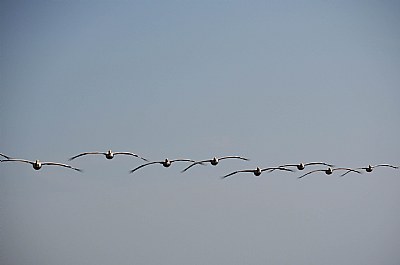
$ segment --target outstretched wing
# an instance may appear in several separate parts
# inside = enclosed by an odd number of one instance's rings
[[[395,166],[387,164],[381,164],[373,166],[373,168],[378,167],[390,167],[396,169],[400,168],[397,166]]]
[[[10,159],[11,157],[5,155],[1,153],[0,152],[0,156],[1,156],[7,159]]]
[[[195,160],[189,159],[173,159],[175,160],[170,160],[171,163],[176,162],[197,162]]]
[[[277,167],[270,167],[262,169],[261,170],[262,172],[266,171],[270,171],[268,173],[273,171],[276,170],[281,170],[285,171],[294,172],[293,170],[285,168],[281,166]]]
[[[32,161],[21,159],[7,159],[5,160],[1,160],[1,162],[11,162],[9,161],[14,162],[19,162],[28,163],[32,165],[35,163]]]
[[[136,157],[148,162],[150,160],[147,160],[147,159],[140,156],[131,152],[114,152],[114,155],[118,155],[119,154],[124,155],[128,155]]]
[[[78,168],[73,167],[69,165],[60,163],[50,162],[42,162],[42,165],[50,165],[59,166],[72,169],[77,171],[82,172],[82,170]]]
[[[194,162],[187,167],[180,172],[182,173],[186,171],[192,167],[199,164],[204,165],[205,162],[211,162],[211,160],[201,160],[203,161],[198,161]]]
[[[319,170],[314,170],[304,174],[302,176],[298,177],[298,179],[302,178],[310,174],[317,172],[322,172],[326,171],[321,169]]]
[[[332,170],[332,171],[339,170],[346,170],[346,172],[344,174],[340,175],[342,177],[346,175],[351,172],[355,172],[356,173],[361,174],[361,172],[357,170],[363,169],[367,169],[365,168],[358,168],[354,169],[348,168],[335,168],[333,169]]]
[[[248,161],[250,160],[244,157],[238,156],[226,156],[218,158],[218,160],[231,159],[239,159],[247,161]]]
[[[303,164],[306,166],[313,165],[324,165],[329,167],[333,167],[334,165],[323,162],[311,162]]]
[[[248,172],[252,172],[253,174],[254,170],[255,169],[250,169],[252,170],[240,170],[232,172],[226,175],[221,177],[223,179],[238,173]]]
[[[276,168],[292,167],[296,167],[299,165],[297,164],[284,164],[286,165],[281,165]]]
[[[98,154],[106,155],[106,153],[102,152],[83,152],[85,153],[81,153],[77,155],[70,158],[69,157],[69,161],[70,161],[79,157],[87,155]]]
[[[151,162],[143,164],[130,171],[130,173],[132,173],[139,169],[148,165],[159,163],[161,164],[164,162],[157,161],[153,161],[155,162]]]

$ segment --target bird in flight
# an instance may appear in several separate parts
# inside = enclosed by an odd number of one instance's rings
[[[381,164],[373,166],[369,165],[366,167],[355,168],[357,169],[355,170],[365,170],[367,172],[372,172],[374,168],[379,167],[388,167],[396,169],[398,169],[398,166],[395,166],[387,164]],[[341,175],[342,176],[343,176],[351,172],[352,171],[348,171]]]
[[[349,172],[353,172],[361,174],[361,172],[355,169],[347,168],[333,168],[329,167],[326,169],[320,169],[311,171],[297,178],[299,178],[299,179],[304,177],[310,174],[317,172],[325,172],[325,174],[330,175],[335,171],[338,170],[345,170]]]
[[[10,159],[11,157],[5,155],[1,153],[0,152],[0,156],[1,156],[7,159]]]
[[[293,172],[293,170],[284,168],[282,167],[269,167],[261,169],[262,168],[258,167],[255,169],[240,170],[232,172],[226,175],[221,177],[223,179],[238,173],[252,173],[256,176],[260,176],[262,172],[266,171],[271,172],[275,170],[277,170],[288,171]]]
[[[130,173],[132,173],[141,168],[152,164],[158,164],[156,163],[163,165],[165,167],[169,167],[172,163],[177,162],[196,162],[196,161],[189,159],[177,159],[169,160],[167,157],[165,160],[161,161],[155,161],[146,163],[141,165],[130,171]]]
[[[149,161],[148,160],[136,154],[129,152],[113,152],[110,150],[106,151],[108,152],[87,152],[81,153],[77,155],[70,158],[69,159],[70,161],[79,157],[87,155],[98,155],[96,154],[104,155],[108,159],[113,159],[115,155],[127,155],[136,157],[141,159],[145,161]]]
[[[218,157],[220,158],[214,157],[212,159],[202,160],[201,161],[197,161],[193,163],[181,171],[182,173],[186,171],[192,167],[199,164],[203,164],[208,162],[212,165],[214,166],[218,165],[219,161],[227,159],[239,159],[248,161],[249,159],[239,156],[226,156],[222,157]]]
[[[0,160],[2,162],[19,162],[28,163],[32,165],[35,170],[38,170],[42,168],[42,166],[50,165],[53,166],[59,166],[72,169],[81,172],[82,170],[78,168],[76,168],[66,164],[51,162],[42,162],[38,160],[32,161],[21,159],[9,159],[5,160]]]
[[[329,167],[333,167],[333,165],[323,162],[310,162],[308,163],[291,164],[288,164],[280,166],[278,167],[297,167],[298,170],[304,170],[306,166],[317,165],[324,165]]]

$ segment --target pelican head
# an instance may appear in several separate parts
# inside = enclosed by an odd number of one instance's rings
[[[214,157],[211,161],[211,165],[215,165],[214,166],[218,164],[219,162],[218,158],[216,157]]]
[[[372,172],[373,168],[371,165],[368,165],[367,169],[366,167],[366,172]]]
[[[37,170],[41,169],[42,165],[40,161],[39,160],[35,160],[34,164],[33,162],[33,167],[36,171]]]
[[[327,175],[331,175],[333,172],[332,168],[330,167],[328,167],[325,171],[325,172]]]
[[[113,152],[110,150],[109,149],[106,153],[106,158],[108,159],[112,159],[114,156]]]
[[[165,167],[169,167],[171,165],[171,161],[167,158],[162,162],[162,165]]]
[[[253,171],[255,172],[253,172],[255,176],[260,176],[262,172],[260,168],[258,167]]]
[[[304,163],[301,163],[297,165],[297,169],[300,170],[304,170],[305,166]]]

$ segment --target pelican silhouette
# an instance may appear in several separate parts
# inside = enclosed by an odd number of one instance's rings
[[[261,169],[262,168],[258,167],[255,169],[240,170],[232,172],[226,175],[221,177],[223,179],[238,173],[252,173],[256,176],[260,176],[262,172],[266,171],[271,172],[275,170],[277,170],[288,171],[293,172],[293,170],[284,168],[282,167],[269,167]]]
[[[133,169],[129,172],[132,173],[141,168],[152,164],[158,164],[156,163],[163,165],[165,167],[170,167],[172,163],[177,162],[196,162],[196,161],[189,159],[179,159],[169,160],[167,157],[165,160],[161,161],[155,161],[146,163],[139,166],[134,169]]]
[[[373,166],[369,165],[366,167],[355,168],[357,169],[355,170],[365,170],[367,172],[372,172],[374,168],[379,167],[388,167],[396,169],[398,169],[398,166],[395,166],[387,164],[381,164]],[[348,171],[343,174],[340,176],[345,176],[347,174],[351,172],[349,171]]]
[[[329,167],[333,167],[333,165],[323,162],[310,162],[308,163],[291,164],[288,164],[280,166],[281,167],[297,167],[298,170],[304,170],[306,166],[317,165],[324,165]]]
[[[239,159],[248,161],[249,159],[239,156],[226,156],[222,157],[218,157],[220,158],[214,157],[211,159],[204,160],[198,161],[195,162],[190,165],[181,171],[182,173],[186,171],[192,167],[196,165],[205,163],[209,162],[210,164],[214,166],[218,165],[219,161],[227,159]]]
[[[42,166],[51,165],[55,166],[59,166],[72,169],[81,172],[82,170],[78,168],[73,167],[69,165],[61,163],[49,162],[42,162],[38,160],[32,161],[21,159],[8,159],[6,160],[0,160],[2,162],[19,162],[28,163],[32,165],[35,170],[38,170],[42,168]]]
[[[353,172],[361,174],[361,172],[357,170],[349,168],[333,168],[329,167],[326,169],[322,169],[314,170],[302,175],[303,176],[298,177],[299,179],[304,177],[310,174],[317,172],[325,172],[325,174],[330,175],[335,171],[338,170],[347,170],[349,172]]]
[[[115,155],[127,155],[136,157],[141,159],[145,161],[149,161],[148,160],[138,155],[131,152],[113,152],[110,150],[106,151],[108,152],[87,152],[81,153],[77,155],[70,158],[69,159],[70,161],[79,157],[87,155],[95,155],[99,154],[104,155],[108,159],[113,159]]]
[[[0,152],[0,156],[1,156],[7,159],[11,159],[11,157],[5,155],[1,153]]]

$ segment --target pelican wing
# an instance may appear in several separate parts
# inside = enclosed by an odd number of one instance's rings
[[[173,162],[197,162],[191,159],[173,159],[175,160],[170,160],[171,164]]]
[[[186,171],[192,167],[199,164],[204,165],[205,162],[211,162],[211,160],[201,160],[203,161],[198,161],[194,162],[187,167],[180,172],[182,173]]]
[[[114,155],[122,154],[123,155],[128,155],[136,157],[148,162],[148,161],[147,159],[140,156],[131,152],[114,152]]]
[[[223,179],[224,179],[235,174],[239,173],[250,172],[252,173],[256,170],[252,169],[248,169],[250,170],[240,170],[232,172],[226,175],[221,177]]]
[[[278,168],[291,167],[296,167],[299,165],[297,164],[284,164],[286,165],[282,165],[278,166]]]
[[[271,172],[275,170],[280,170],[285,171],[294,172],[293,170],[285,168],[281,166],[277,167],[268,167],[260,170],[263,172],[266,171],[270,171],[267,173]]]
[[[223,157],[218,158],[218,160],[231,159],[239,159],[247,161],[250,160],[244,157],[238,156],[225,156]]]
[[[106,155],[106,153],[102,152],[83,152],[85,153],[81,153],[77,155],[70,158],[69,157],[69,161],[70,161],[79,157],[87,155],[98,154]]]
[[[78,168],[73,167],[69,165],[61,163],[49,162],[42,162],[42,165],[51,165],[64,167],[72,169],[77,171],[82,172],[82,170]]]
[[[164,163],[160,161],[155,161],[153,162],[149,162],[141,165],[130,171],[130,173],[132,173],[139,169],[148,165],[159,163],[160,164]]]
[[[0,152],[0,156],[1,156],[7,159],[10,159],[11,157],[5,155],[1,153]]]
[[[361,172],[357,170],[361,170],[365,169],[364,170],[368,168],[366,167],[362,167],[353,169],[345,168],[337,168],[332,170],[338,170],[336,169],[343,170],[347,170],[346,172],[341,175],[340,176],[342,177],[346,175],[351,172],[355,172],[361,174]]]
[[[32,161],[21,159],[7,159],[5,160],[1,160],[1,162],[10,162],[8,161],[15,162],[19,162],[28,163],[32,165],[35,163]]]
[[[329,167],[333,167],[334,165],[323,162],[311,162],[303,164],[306,166],[313,165],[324,165]]]
[[[390,167],[396,169],[398,169],[398,166],[395,166],[387,164],[381,164],[373,166],[373,168],[378,167]]]
[[[310,174],[317,172],[324,172],[325,170],[320,169],[318,170],[314,170],[304,174],[302,176],[298,177],[299,179],[304,177]]]

